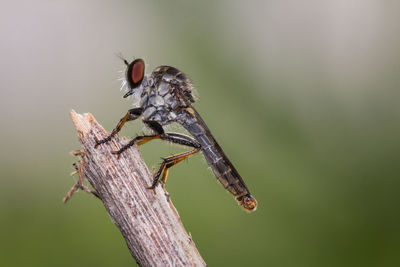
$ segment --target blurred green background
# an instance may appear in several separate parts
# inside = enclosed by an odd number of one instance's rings
[[[0,266],[135,266],[122,237],[98,200],[80,191],[65,206],[61,200],[77,179],[69,176],[75,159],[67,153],[80,147],[68,112],[72,108],[79,112],[91,112],[106,129],[111,130],[132,104],[121,96],[118,70],[124,70],[124,64],[114,54],[121,51],[126,58],[141,57],[145,59],[148,73],[158,65],[167,64],[181,69],[190,76],[201,98],[195,105],[259,202],[258,211],[249,214],[239,208],[235,201],[216,180],[200,153],[171,170],[167,187],[186,227],[209,266],[400,266],[400,180],[400,124],[400,3],[396,1],[366,0],[296,1],[3,1],[0,10],[0,123],[1,127],[0,244]],[[155,141],[140,148],[150,168],[160,163],[160,157],[184,149]],[[128,125],[121,134],[131,137],[144,129],[139,121]]]

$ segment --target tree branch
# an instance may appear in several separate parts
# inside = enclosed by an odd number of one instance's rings
[[[71,109],[71,116],[78,132],[78,137],[83,147],[82,158],[77,165],[77,170],[80,175],[80,180],[71,190],[66,197],[65,202],[71,196],[78,187],[90,192],[90,189],[83,185],[83,176],[87,179],[96,191],[94,192],[102,201],[107,211],[121,232],[132,255],[140,266],[207,266],[197,250],[193,241],[184,228],[180,220],[178,213],[169,198],[166,190],[159,185],[154,192],[145,188],[152,183],[152,177],[138,151],[136,145],[125,151],[119,160],[112,152],[128,142],[125,138],[116,137],[107,143],[95,148],[95,135],[99,140],[107,136],[107,132],[99,125],[91,114],[80,115]]]

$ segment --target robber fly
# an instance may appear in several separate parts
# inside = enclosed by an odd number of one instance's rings
[[[184,73],[171,66],[160,66],[154,69],[150,76],[144,75],[145,65],[143,59],[137,59],[130,63],[122,58],[127,66],[125,79],[129,90],[123,97],[125,98],[133,94],[140,97],[139,107],[131,109],[126,114],[119,122],[116,127],[109,136],[101,140],[96,140],[96,146],[100,145],[109,141],[119,132],[125,123],[141,117],[146,126],[152,130],[154,134],[138,136],[118,150],[112,153],[119,155],[133,145],[141,145],[153,139],[159,139],[192,148],[192,150],[164,158],[158,171],[155,175],[152,185],[147,188],[154,189],[161,180],[165,184],[169,168],[201,150],[213,172],[219,181],[237,200],[242,207],[250,211],[255,210],[257,206],[257,201],[250,193],[242,178],[225,154],[198,113],[192,105],[195,100],[192,93],[192,84]],[[165,132],[162,127],[173,122],[180,123],[194,138],[182,134]]]

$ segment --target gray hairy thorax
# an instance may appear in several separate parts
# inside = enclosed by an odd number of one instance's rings
[[[192,93],[192,84],[185,74],[173,67],[167,66],[159,66],[152,72],[151,76],[144,79],[143,85],[143,90],[140,97],[140,106],[143,110],[142,116],[144,121],[148,120],[157,122],[162,125],[165,125],[175,121],[183,119],[187,113],[186,109],[190,107],[194,100]]]

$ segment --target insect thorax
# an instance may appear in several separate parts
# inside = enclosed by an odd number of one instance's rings
[[[144,109],[143,116],[143,120],[153,120],[159,122],[162,126],[176,120],[182,110],[191,106],[191,103],[194,102],[194,98],[192,94],[192,86],[190,81],[184,73],[173,67],[167,66],[159,66],[153,71],[152,75],[148,79],[148,84],[143,91],[141,97],[140,106]]]

